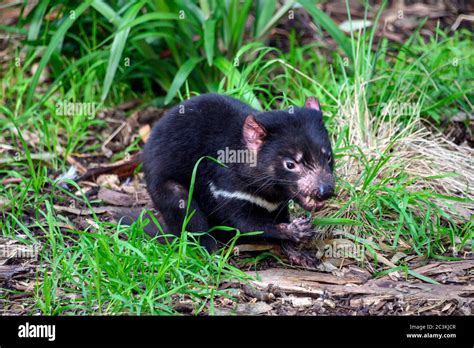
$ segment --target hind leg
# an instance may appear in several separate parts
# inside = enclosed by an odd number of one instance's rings
[[[162,215],[167,229],[163,232],[179,236],[181,233],[186,214],[186,210],[188,202],[188,190],[182,185],[174,181],[169,180],[158,186],[157,190],[152,196],[153,201],[156,208]],[[192,200],[190,206],[190,212],[195,211],[191,219],[186,226],[186,230],[190,232],[207,232],[209,228],[208,222],[206,217],[199,207],[195,200]],[[215,242],[213,238],[206,233],[200,237],[200,243],[210,251],[215,250]]]

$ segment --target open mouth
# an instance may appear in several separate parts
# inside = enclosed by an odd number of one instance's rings
[[[298,202],[305,210],[312,211],[317,211],[321,210],[324,206],[326,204],[322,201],[319,201],[315,198],[310,196],[298,195],[297,198]]]

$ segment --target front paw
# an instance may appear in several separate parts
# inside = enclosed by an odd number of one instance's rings
[[[310,220],[306,218],[298,218],[289,223],[281,224],[280,228],[287,238],[287,239],[297,243],[305,242],[311,240],[316,236],[316,232]]]

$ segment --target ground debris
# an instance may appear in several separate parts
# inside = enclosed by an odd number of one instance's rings
[[[110,204],[116,206],[122,206],[129,207],[140,206],[148,204],[152,201],[146,192],[141,191],[134,195],[104,188],[100,188],[98,194],[98,198],[105,202],[105,203]]]
[[[0,265],[0,282],[6,281],[10,280],[15,276],[22,273],[28,272],[29,268],[30,267],[25,267],[21,265]]]
[[[87,172],[79,178],[79,181],[83,181],[91,179],[97,179],[100,175],[105,174],[116,174],[119,178],[123,178],[132,176],[134,172],[137,167],[141,162],[141,153],[139,152],[132,155],[125,159],[111,164],[101,165],[96,167],[92,167],[88,168]]]
[[[238,304],[233,308],[216,308],[215,315],[219,315],[223,316],[230,315],[266,315],[272,310],[272,306],[264,302],[257,302],[253,303],[248,303]]]
[[[386,276],[378,279],[367,277],[365,271],[358,273],[355,266],[335,274],[279,268],[272,268],[258,271],[256,279],[245,285],[241,285],[244,295],[239,297],[239,303],[248,301],[248,306],[237,306],[232,310],[228,308],[218,310],[219,314],[256,315],[365,315],[468,315],[472,314],[474,294],[474,286],[471,281],[462,285],[421,283],[418,279],[402,280],[392,280]],[[473,259],[454,262],[435,262],[417,269],[426,274],[442,273],[451,270],[466,270],[472,268]],[[270,302],[265,296],[269,293],[273,295]],[[279,291],[270,291],[277,283]],[[255,271],[246,273],[255,277]],[[253,307],[256,303],[260,307]]]

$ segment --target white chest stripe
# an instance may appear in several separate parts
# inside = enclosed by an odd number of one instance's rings
[[[266,200],[262,198],[245,192],[237,191],[232,191],[234,192],[223,190],[217,189],[214,183],[210,182],[209,185],[212,195],[216,198],[220,197],[230,199],[237,199],[247,201],[254,204],[259,206],[271,212],[277,210],[281,203],[273,203]]]

